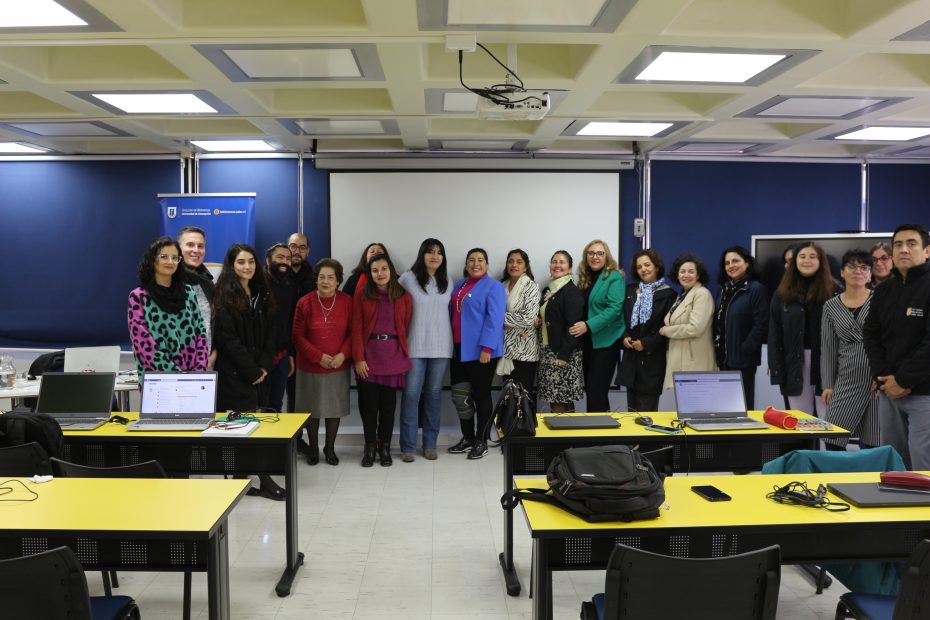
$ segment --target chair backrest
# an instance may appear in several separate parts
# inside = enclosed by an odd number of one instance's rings
[[[83,571],[73,552],[68,547],[60,547],[33,555],[0,561],[0,602],[3,620],[92,620],[92,615],[86,579]]]
[[[704,559],[680,558],[660,555],[618,544],[610,556],[606,577],[604,619],[609,620],[644,618],[687,618],[691,620],[718,619],[737,620],[775,620],[780,579],[780,548],[775,546],[734,556]]]
[[[131,465],[114,467],[93,467],[76,464],[51,457],[52,474],[57,477],[109,478],[163,478],[167,477],[163,468],[155,459]]]
[[[930,616],[930,540],[922,540],[912,553],[906,567],[901,576],[901,585],[896,601],[892,620],[919,620]]]
[[[41,445],[35,442],[30,442],[25,444],[7,447],[0,447],[0,476],[10,476],[27,477],[36,474],[44,475],[52,473],[48,454]]]
[[[869,472],[902,471],[907,469],[901,457],[892,446],[881,446],[880,447],[854,451],[794,450],[765,464],[762,470],[762,474],[801,473]]]

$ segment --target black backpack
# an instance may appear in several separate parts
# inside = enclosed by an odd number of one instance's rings
[[[58,422],[48,414],[27,412],[15,410],[0,415],[0,446],[14,446],[34,442],[39,443],[50,457],[62,457],[64,442],[62,430]]]
[[[625,445],[571,448],[562,452],[552,461],[546,473],[549,489],[519,489],[505,493],[500,500],[505,510],[512,510],[520,500],[540,501],[553,504],[589,522],[644,520],[659,517],[659,509],[665,500],[663,480],[648,458]]]

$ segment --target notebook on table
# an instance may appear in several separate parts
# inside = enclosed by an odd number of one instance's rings
[[[930,493],[919,490],[885,489],[878,483],[829,483],[827,487],[829,491],[856,507],[886,507],[909,506],[930,506]]]
[[[63,430],[93,430],[104,424],[110,418],[116,376],[115,372],[97,372],[93,373],[75,372],[48,373],[42,375],[39,390],[36,412],[48,414],[57,420]]]
[[[609,415],[575,415],[567,416],[551,415],[543,418],[544,422],[549,429],[556,430],[602,429],[619,428],[620,424],[616,419]]]
[[[170,373],[146,372],[143,380],[139,419],[127,426],[127,431],[202,431],[209,427],[215,418],[216,402],[217,376],[215,372],[189,373]]]
[[[699,431],[714,431],[760,429],[767,429],[769,425],[748,417],[743,390],[742,377],[739,371],[682,371],[673,373],[673,384],[677,406],[678,418],[690,428]]]
[[[104,346],[102,347],[88,347],[66,348],[64,358],[64,372],[118,372],[120,359],[120,346]]]

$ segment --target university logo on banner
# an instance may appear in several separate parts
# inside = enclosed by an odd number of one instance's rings
[[[159,194],[161,234],[176,238],[183,227],[193,226],[203,229],[207,236],[205,263],[208,267],[217,268],[221,267],[226,250],[232,243],[246,243],[254,247],[255,231],[255,193],[232,194]]]

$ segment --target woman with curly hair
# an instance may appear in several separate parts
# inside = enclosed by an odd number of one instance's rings
[[[140,375],[143,380],[145,371],[169,372],[206,370],[209,351],[205,327],[193,288],[185,283],[185,276],[179,272],[181,249],[177,241],[164,235],[152,242],[144,254],[138,268],[139,287],[130,292],[128,308],[128,325],[132,347]]]

